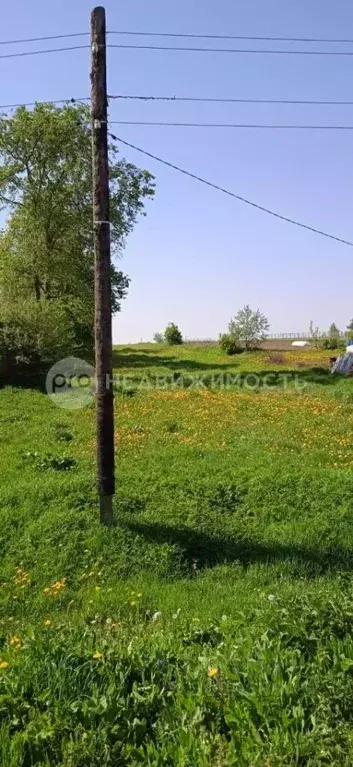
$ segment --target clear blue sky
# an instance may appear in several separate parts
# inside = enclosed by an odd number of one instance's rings
[[[137,154],[132,150],[122,150],[129,160],[149,168],[156,176],[156,196],[127,244],[122,265],[133,281],[122,313],[114,319],[114,342],[149,340],[170,321],[177,322],[187,337],[215,337],[226,328],[229,319],[245,302],[266,312],[273,330],[286,332],[307,329],[311,318],[324,330],[333,320],[342,328],[353,315],[352,280],[353,249],[282,223]],[[353,240],[352,210],[353,132],[245,131],[115,126],[115,132],[125,139],[280,213]],[[249,56],[109,50],[109,92],[126,93],[257,98],[352,99],[353,58]],[[124,3],[106,0],[108,29],[312,37],[353,37],[353,4],[348,0],[295,0],[179,0],[178,4],[157,0],[132,0]],[[110,119],[243,122],[353,123],[353,107],[153,103],[111,102]],[[89,51],[79,50],[66,53],[1,61],[1,104],[89,95]],[[81,31],[89,27],[91,0],[63,0],[54,4],[39,0],[16,0],[3,6],[1,39]],[[3,47],[1,53],[40,47],[36,45]],[[261,43],[248,43],[249,47],[261,47]]]

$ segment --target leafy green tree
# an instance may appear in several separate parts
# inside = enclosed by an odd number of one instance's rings
[[[330,326],[329,331],[329,335],[328,333],[330,339],[338,339],[340,336],[340,332],[338,328],[335,323],[332,323]]]
[[[183,339],[182,334],[178,326],[173,323],[169,323],[165,331],[164,336],[165,342],[169,345],[180,345],[183,343]]]
[[[158,344],[161,344],[165,341],[163,333],[157,332],[156,332],[153,337],[153,341]]]
[[[93,309],[94,261],[92,211],[92,180],[90,112],[86,106],[73,105],[57,108],[52,105],[37,104],[31,112],[20,106],[12,117],[0,117],[0,206],[8,212],[6,227],[0,236],[0,320],[2,332],[17,354],[22,350],[29,357],[33,354],[46,360],[51,347],[54,358],[59,354],[56,344],[52,345],[54,326],[59,323],[58,329],[66,340],[63,351],[93,350]],[[120,158],[116,146],[111,143],[109,150],[111,239],[112,247],[111,291],[113,313],[119,310],[130,281],[117,267],[116,263],[140,213],[144,214],[144,199],[154,194],[153,176]]]
[[[230,322],[228,326],[228,331],[230,336],[245,346],[246,350],[257,347],[265,339],[270,326],[268,321],[264,314],[261,313],[259,309],[252,311],[249,305],[245,305],[243,309],[239,310],[235,316]]]

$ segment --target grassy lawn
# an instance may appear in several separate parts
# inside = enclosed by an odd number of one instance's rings
[[[0,391],[0,548],[0,764],[6,767],[136,767],[219,767],[349,766],[353,765],[353,380],[330,376],[328,351],[250,352],[229,359],[213,346],[170,347],[147,345],[116,348],[116,431],[118,488],[115,503],[115,525],[110,531],[99,527],[95,489],[95,416],[93,406],[76,412],[57,408],[42,391],[7,387]]]

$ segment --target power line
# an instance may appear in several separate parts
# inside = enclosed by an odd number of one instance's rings
[[[301,50],[286,50],[280,49],[276,50],[270,49],[245,49],[198,47],[161,46],[157,45],[114,44],[108,44],[108,48],[139,50],[173,51],[180,52],[215,53],[240,54],[256,54],[265,55],[270,54],[274,55],[307,56],[349,57],[353,56],[353,51],[323,51]]]
[[[254,202],[249,200],[199,176],[161,158],[128,142],[110,133],[112,139],[118,141],[124,145],[129,147],[148,157],[181,173],[240,201],[254,208],[286,222],[346,245],[353,247],[353,242],[344,239],[333,235],[298,221],[282,215]]]
[[[270,54],[277,55],[317,56],[340,57],[353,57],[353,51],[312,51],[272,50],[266,49],[262,50],[256,49],[244,49],[183,47],[169,46],[139,45],[119,44],[111,44],[106,47],[116,49],[169,51],[184,52],[213,53],[264,55]],[[90,44],[81,45],[30,51],[23,51],[16,53],[1,54],[0,59],[8,59],[12,58],[23,57],[83,49],[90,49]]]
[[[349,131],[353,130],[353,125],[299,125],[285,124],[281,125],[275,124],[243,124],[221,123],[205,123],[173,122],[151,121],[132,121],[123,120],[119,121],[109,121],[113,124],[120,125],[138,126],[161,127],[203,128],[232,129],[252,129],[256,130],[260,129],[271,130],[330,130]]]
[[[29,43],[43,41],[54,40],[58,39],[71,38],[85,36],[89,35],[89,32],[81,32],[77,33],[71,33],[56,35],[46,36],[42,36],[30,38],[26,38],[7,40],[0,40],[0,45],[8,45],[24,43]]]
[[[134,31],[111,31],[107,34],[115,35],[152,37],[162,37],[177,38],[200,39],[229,40],[259,41],[280,42],[322,43],[353,44],[353,39],[312,38],[288,37],[262,36],[227,35],[182,33]]]
[[[90,48],[90,45],[79,45],[77,46],[63,47],[59,48],[30,51],[6,54],[0,54],[0,59],[6,59],[20,57],[38,55],[53,53],[82,49],[86,49]]]
[[[353,101],[331,101],[317,100],[271,99],[267,98],[261,99],[251,98],[207,97],[164,96],[139,95],[109,95],[108,99],[132,100],[151,101],[186,102],[222,103],[238,103],[261,104],[279,104],[302,105],[316,105],[339,106],[344,106],[353,105]]]
[[[312,43],[325,44],[353,44],[353,39],[341,38],[320,38],[298,37],[255,36],[245,35],[204,34],[163,32],[131,31],[122,30],[117,31],[111,30],[107,34],[112,35],[150,37],[190,39],[232,40],[278,42]],[[9,45],[62,39],[89,36],[89,31],[83,32],[72,32],[61,34],[40,36],[29,38],[22,38],[6,40],[0,40],[0,45]]]
[[[353,106],[353,101],[294,100],[280,99],[257,99],[209,97],[148,96],[149,95],[124,95],[109,95],[107,99],[122,100],[161,101],[184,102],[226,103],[272,104],[305,105],[348,106]],[[73,103],[91,100],[89,95],[85,97],[70,97],[63,99],[50,99],[27,102],[22,101],[17,103],[7,104],[0,105],[0,109],[8,109],[23,106],[29,107],[38,104],[48,104]],[[266,126],[256,126],[259,127],[268,127]],[[284,126],[275,126],[278,127],[286,127]],[[309,126],[302,126],[304,128]],[[334,128],[337,126],[330,126]]]
[[[50,99],[43,101],[26,102],[22,102],[15,104],[10,104],[0,105],[0,109],[6,109],[17,108],[22,106],[27,107],[31,106],[35,106],[38,104],[62,104],[62,103],[66,104],[71,103],[73,104],[78,102],[89,101],[91,97],[87,97],[75,98],[72,97],[64,99]]]
[[[225,103],[273,104],[307,105],[348,106],[353,106],[353,101],[332,101],[310,100],[263,99],[224,98],[210,97],[189,97],[165,96],[131,95],[109,95],[107,99],[114,100],[132,100],[151,101],[186,102]],[[0,105],[0,109],[6,109],[17,108],[22,106],[31,107],[37,104],[48,104],[73,103],[87,101],[91,100],[89,95],[85,97],[70,97],[63,99],[54,99],[38,100],[30,102],[23,101],[16,103]]]

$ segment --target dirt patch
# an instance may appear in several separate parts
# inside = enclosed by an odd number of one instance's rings
[[[310,351],[312,349],[311,345],[304,347],[293,347],[292,344],[294,339],[273,339],[262,342],[261,348],[265,350],[277,350],[275,351],[296,350],[302,352]]]

